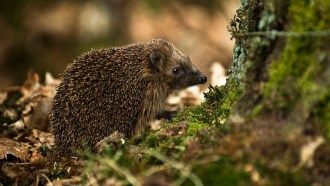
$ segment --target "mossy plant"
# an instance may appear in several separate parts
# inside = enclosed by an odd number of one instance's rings
[[[201,123],[211,123],[212,119],[210,118],[210,114],[206,108],[201,105],[196,105],[198,106],[193,106],[185,108],[184,110],[180,112],[172,119],[172,123],[176,123],[182,121],[194,122]]]
[[[244,34],[249,32],[253,32],[257,30],[260,14],[264,8],[261,4],[251,1],[241,1],[241,7],[235,12],[237,13],[231,21],[229,25],[228,29],[232,36],[232,38],[235,38],[235,45],[233,49],[232,64],[228,70],[229,75],[226,84],[223,86],[210,86],[209,91],[205,95],[206,100],[203,106],[212,108],[211,114],[213,121],[219,128],[223,122],[228,118],[232,111],[234,104],[240,99],[244,92],[246,87],[245,85],[247,62],[249,56],[248,54],[251,47],[251,38]]]
[[[289,18],[291,22],[288,32],[297,33],[296,37],[290,36],[286,37],[285,47],[278,60],[273,62],[270,68],[269,75],[269,79],[265,85],[263,107],[267,110],[276,110],[292,117],[294,123],[301,124],[307,121],[311,122],[322,123],[322,128],[326,129],[325,135],[328,140],[330,135],[329,130],[330,126],[329,119],[329,107],[330,81],[329,77],[330,71],[330,54],[329,50],[330,36],[314,35],[300,35],[298,34],[310,31],[315,31],[330,30],[330,16],[328,13],[330,10],[330,2],[318,0],[316,1],[300,1],[296,0],[291,2],[289,9],[290,14]]]

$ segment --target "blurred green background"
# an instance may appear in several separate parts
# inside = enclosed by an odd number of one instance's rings
[[[234,41],[230,40],[230,35],[227,30],[227,26],[239,5],[239,0],[179,0],[162,0],[158,1],[148,0],[74,0],[70,1],[60,0],[54,1],[32,0],[1,0],[0,5],[0,88],[22,84],[26,77],[29,68],[37,72],[43,77],[46,71],[51,72],[56,79],[64,71],[65,67],[81,54],[93,48],[102,48],[114,46],[120,46],[125,44],[150,40],[154,38],[161,38],[169,40],[181,50],[188,54],[192,60],[204,73],[209,74],[209,68],[212,63],[219,62],[227,68],[231,62],[231,54]]]

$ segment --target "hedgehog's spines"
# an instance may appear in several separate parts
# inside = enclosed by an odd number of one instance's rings
[[[53,100],[50,112],[50,121],[51,129],[55,137],[55,141],[60,151],[64,155],[70,155],[74,154],[76,150],[82,148],[82,143],[86,143],[94,151],[96,143],[116,131],[125,135],[125,137],[130,137],[141,133],[149,121],[155,118],[156,114],[161,111],[164,103],[169,94],[174,90],[185,88],[191,85],[205,83],[206,77],[197,70],[191,63],[188,57],[175,48],[173,45],[163,40],[157,39],[149,42],[134,44],[126,46],[107,49],[93,50],[81,56],[68,66],[62,77],[62,81]],[[181,73],[173,73],[173,68],[179,68]],[[159,56],[151,56],[155,52],[159,53]],[[205,77],[205,81],[200,81],[201,77]]]

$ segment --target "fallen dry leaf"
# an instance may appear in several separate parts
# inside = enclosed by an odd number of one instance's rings
[[[37,129],[43,131],[49,131],[49,127],[48,114],[51,101],[55,94],[57,85],[61,82],[56,79],[54,79],[50,73],[46,73],[45,78],[45,84],[43,85],[39,83],[39,76],[35,73],[29,71],[28,78],[20,90],[23,95],[19,100],[18,104],[24,105],[23,118],[24,122],[29,129]]]
[[[21,161],[25,161],[26,159],[29,155],[29,145],[25,144],[27,143],[22,143],[6,138],[0,138],[0,160],[9,158],[8,157],[8,155],[11,155],[21,160]]]

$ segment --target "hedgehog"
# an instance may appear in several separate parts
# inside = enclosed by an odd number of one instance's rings
[[[116,132],[120,133],[126,138],[130,138],[141,134],[148,124],[163,112],[167,97],[174,91],[183,89],[198,84],[205,84],[208,78],[195,67],[191,62],[188,56],[177,49],[174,45],[167,41],[160,39],[155,39],[150,41],[118,47],[97,50],[93,49],[74,60],[72,64],[67,67],[61,78],[61,82],[52,101],[50,112],[50,127],[55,139],[55,143],[60,153],[64,155],[73,155],[85,145],[89,146],[93,152],[98,142]]]

